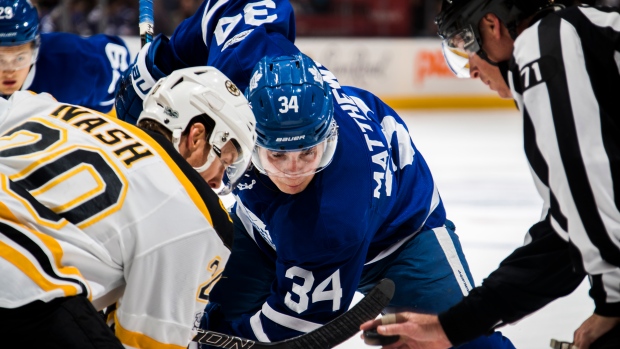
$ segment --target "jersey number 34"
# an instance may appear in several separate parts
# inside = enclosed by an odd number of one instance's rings
[[[311,294],[311,299],[308,295],[314,286],[315,280],[312,272],[299,267],[292,267],[287,270],[285,276],[290,279],[297,277],[303,279],[303,284],[298,284],[293,282],[292,290],[286,294],[285,303],[290,309],[300,314],[308,309],[310,300],[314,303],[321,301],[332,301],[332,311],[338,311],[341,306],[341,299],[343,294],[341,286],[339,269],[326,279],[319,283]],[[291,292],[297,296],[300,301],[294,301]],[[331,283],[331,290],[326,289]]]

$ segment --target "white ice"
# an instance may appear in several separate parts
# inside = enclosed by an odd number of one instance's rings
[[[454,111],[404,111],[398,112],[406,121],[416,146],[431,168],[450,219],[454,222],[476,284],[480,283],[509,253],[522,244],[526,230],[540,218],[542,202],[535,189],[523,149],[521,117],[517,111],[502,109],[498,110]],[[593,303],[587,294],[590,285],[585,280],[573,294],[553,302],[537,312],[512,325],[501,328],[502,333],[511,340],[518,349],[549,348],[550,338],[572,341],[572,333],[593,312]],[[336,348],[340,349],[370,348],[357,335]]]

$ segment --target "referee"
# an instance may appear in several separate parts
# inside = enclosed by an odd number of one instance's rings
[[[396,314],[395,324],[378,326],[378,333],[385,335],[400,335],[399,343],[389,348],[422,347],[445,348],[461,344],[504,324],[514,322],[536,311],[552,301],[573,292],[587,274],[591,283],[590,295],[595,303],[595,311],[574,333],[574,347],[581,349],[620,348],[620,41],[620,10],[582,5],[565,8],[548,0],[444,0],[437,22],[447,63],[457,75],[479,78],[492,87],[507,83],[524,120],[524,145],[538,191],[544,200],[543,219],[531,227],[526,236],[526,244],[510,254],[486,280],[458,304],[438,316],[409,313]],[[362,329],[370,329],[382,324],[381,320],[363,324]],[[485,64],[472,64],[482,60]]]

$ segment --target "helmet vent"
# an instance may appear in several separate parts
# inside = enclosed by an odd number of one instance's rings
[[[295,61],[296,68],[299,69],[300,67],[300,62],[299,61]]]
[[[153,89],[153,90],[152,94],[155,94],[161,85],[162,84],[157,84]]]
[[[184,81],[184,79],[182,76],[178,81],[174,83],[174,85],[169,89],[174,89],[174,87],[175,87],[179,84]]]
[[[273,71],[273,64],[270,64],[269,66],[269,70],[272,71]]]

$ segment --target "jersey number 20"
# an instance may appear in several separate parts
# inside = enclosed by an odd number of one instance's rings
[[[64,131],[43,119],[35,118],[20,125],[0,136],[0,142],[7,140],[10,146],[0,147],[0,156],[7,161],[11,159],[27,158],[37,154],[45,154],[40,160],[9,176],[13,183],[24,189],[54,212],[81,228],[92,224],[122,205],[122,196],[126,190],[125,179],[105,153],[95,147],[80,145],[66,146]],[[53,216],[45,214],[40,205],[30,202],[44,225],[53,227],[60,223],[55,219],[49,219]],[[21,195],[16,187],[11,190],[28,201],[30,197]],[[20,141],[14,141],[18,135],[22,137]]]

